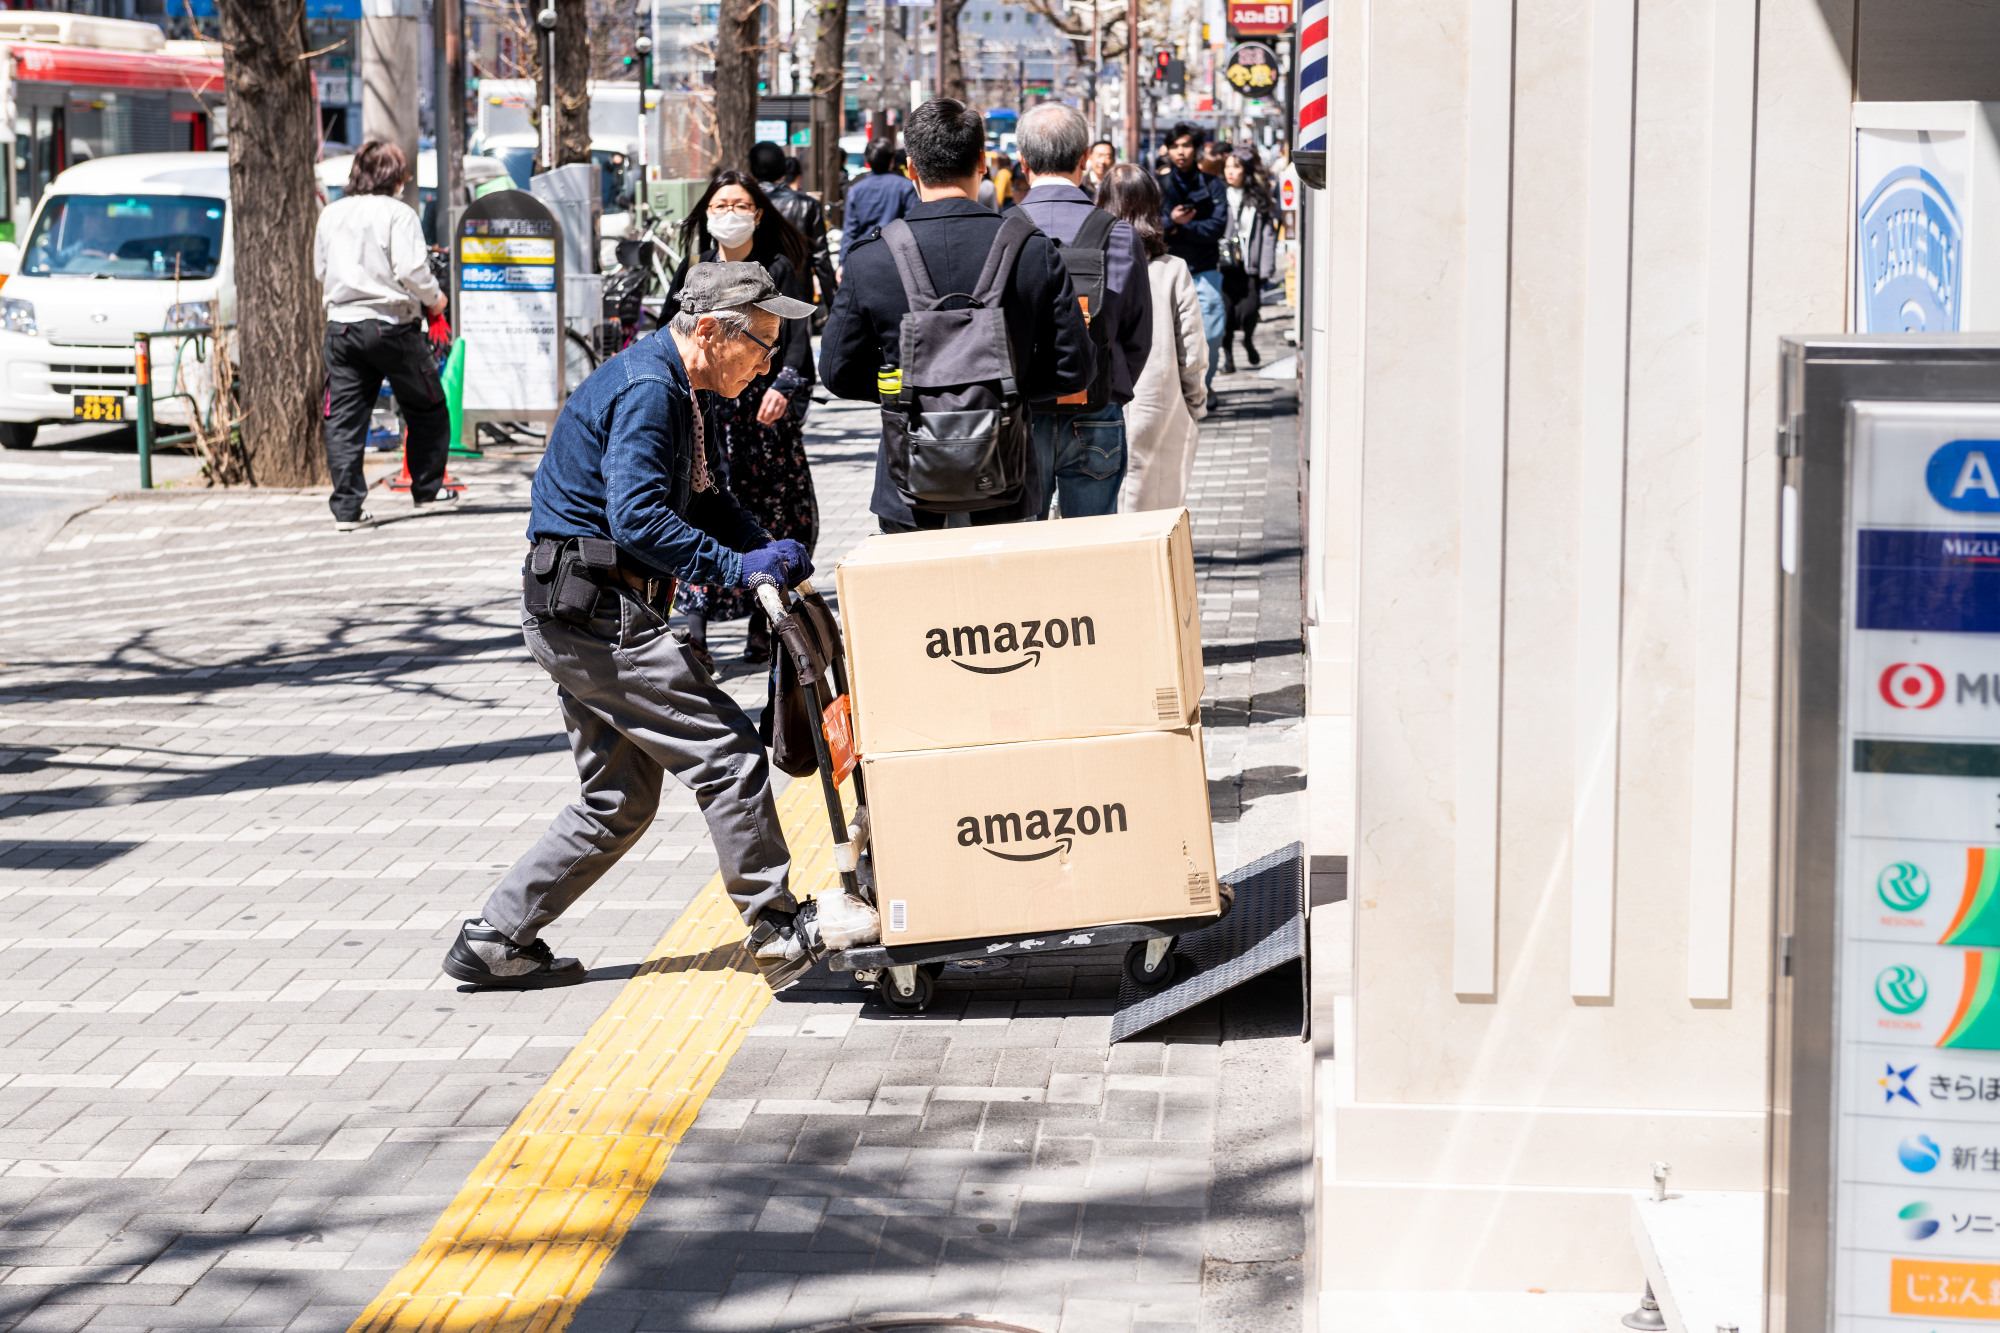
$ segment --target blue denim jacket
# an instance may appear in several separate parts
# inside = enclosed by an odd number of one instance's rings
[[[695,395],[672,335],[664,331],[643,339],[599,368],[572,394],[551,431],[544,457],[533,478],[529,538],[607,537],[618,546],[623,560],[637,569],[714,587],[734,587],[742,582],[742,552],[770,540],[721,484],[712,449],[710,471],[717,489],[697,494],[692,491]]]

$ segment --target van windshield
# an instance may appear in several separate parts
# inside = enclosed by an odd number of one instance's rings
[[[169,195],[58,195],[47,200],[25,249],[20,271],[27,275],[92,276],[156,279],[196,279],[214,276],[219,263],[225,227],[225,200],[215,198]]]

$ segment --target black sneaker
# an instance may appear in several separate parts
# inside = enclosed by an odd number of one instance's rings
[[[749,938],[753,956],[765,980],[774,992],[784,989],[798,980],[827,951],[818,934],[816,901],[810,899],[794,914],[766,910],[752,928]]]
[[[577,958],[555,958],[547,942],[539,939],[528,945],[519,945],[480,918],[465,921],[443,964],[443,971],[455,979],[483,987],[503,989],[536,989],[577,984],[585,980],[588,972]]]

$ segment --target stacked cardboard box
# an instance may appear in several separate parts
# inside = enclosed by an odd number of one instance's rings
[[[851,672],[856,740],[871,810],[875,864],[885,944],[918,943],[1211,914],[1219,908],[1199,718],[1203,678],[1189,517],[1180,510],[873,537],[840,564],[837,579]]]

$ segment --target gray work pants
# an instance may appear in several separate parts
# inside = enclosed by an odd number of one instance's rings
[[[534,847],[503,876],[482,910],[483,919],[521,945],[531,942],[635,845],[657,813],[665,771],[694,791],[708,825],[726,890],[748,923],[766,907],[796,910],[787,886],[789,855],[770,790],[767,758],[753,723],[669,631],[664,617],[632,596],[606,591],[588,628],[523,614],[524,637],[533,656],[557,683],[559,702],[583,786],[580,798],[562,811]]]

